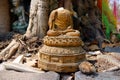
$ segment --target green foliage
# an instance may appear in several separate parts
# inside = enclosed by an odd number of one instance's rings
[[[106,33],[107,40],[108,38],[110,41],[110,37],[111,33],[115,32],[116,30],[116,22],[117,22],[112,12],[109,7],[108,2],[108,0],[102,0],[102,21],[105,26],[106,30],[105,34]]]

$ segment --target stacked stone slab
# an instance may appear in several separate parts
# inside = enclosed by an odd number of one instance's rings
[[[44,42],[44,44],[42,48],[40,49],[39,54],[38,67],[39,67],[45,70],[50,70],[60,72],[73,72],[77,71],[78,67],[78,65],[79,65],[81,61],[85,60],[85,52],[82,48],[81,46],[83,46],[83,42],[82,41],[80,38],[81,37],[73,36],[59,35],[61,36],[45,36],[43,40]]]

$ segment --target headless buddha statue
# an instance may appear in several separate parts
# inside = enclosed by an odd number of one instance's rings
[[[57,9],[52,11],[50,15],[48,25],[49,23],[49,29],[47,33],[48,36],[57,36],[61,35],[74,36],[80,36],[80,32],[78,30],[74,30],[73,27],[72,15],[70,11],[63,8],[59,8]]]

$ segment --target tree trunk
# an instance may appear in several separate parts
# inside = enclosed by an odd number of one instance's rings
[[[72,12],[73,12],[73,8],[72,1],[70,0],[64,0],[64,8],[70,10]]]
[[[64,0],[57,0],[58,2],[58,7],[64,7]]]
[[[31,0],[30,16],[29,23],[25,36],[27,38],[34,37],[32,36],[37,36],[41,38],[43,38],[46,34],[47,29],[48,25],[48,20],[49,6],[49,0]]]
[[[10,27],[10,23],[8,22],[10,22],[9,11],[9,5],[8,0],[4,0],[0,2],[0,33],[4,33],[8,32]]]

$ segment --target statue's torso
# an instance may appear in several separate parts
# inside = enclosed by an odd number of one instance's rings
[[[68,12],[64,10],[62,11],[62,10],[57,12],[60,14],[58,14],[56,19],[55,20],[55,24],[54,22],[55,26],[54,24],[56,30],[66,30],[70,25],[71,27],[72,21],[72,20],[70,12]]]

